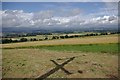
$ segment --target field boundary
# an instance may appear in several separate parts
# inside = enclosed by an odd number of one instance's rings
[[[29,46],[17,47],[4,47],[6,48],[2,47],[1,49],[37,49],[41,47],[53,47],[57,46],[55,47],[60,46],[79,46],[92,45],[102,45],[111,44],[115,44],[120,45],[120,43],[98,43],[94,44],[66,44],[62,45],[64,44],[58,45],[41,45],[37,46],[39,45],[35,46]]]

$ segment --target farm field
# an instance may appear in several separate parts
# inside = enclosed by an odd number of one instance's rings
[[[3,78],[37,78],[42,75],[48,72],[55,67],[57,66],[49,60],[51,60],[51,59],[56,61],[56,62],[60,64],[61,63],[65,62],[67,60],[66,58],[74,57],[75,55],[75,59],[69,63],[64,66],[64,68],[68,70],[68,71],[72,73],[71,75],[68,75],[61,70],[57,71],[53,74],[47,77],[50,78],[112,78],[116,78],[118,74],[118,56],[116,55],[114,55],[103,53],[102,54],[98,52],[99,53],[85,52],[63,52],[53,51],[41,49],[6,49],[8,50],[3,50]],[[80,69],[81,73],[78,72]]]
[[[14,49],[43,49],[48,50],[55,51],[64,52],[62,51],[67,52],[80,52],[78,51],[87,52],[97,52],[106,53],[117,54],[118,52],[118,44],[116,43],[110,43],[106,44],[84,44],[70,45],[56,45],[42,46],[35,46],[21,47],[17,47]]]
[[[29,46],[33,46],[46,45],[44,46],[49,45],[66,45],[71,44],[69,45],[74,44],[91,44],[106,43],[118,43],[118,35],[106,35],[104,36],[95,36],[89,37],[77,38],[63,39],[52,40],[40,41],[29,42],[15,43],[6,44],[2,44],[2,48],[9,48],[22,47]]]
[[[70,59],[68,58],[74,57],[74,58],[71,62],[66,64],[64,67],[65,69],[71,73],[72,74],[67,74],[61,69],[60,69],[54,73],[49,75],[48,77],[46,74],[46,78],[117,78],[118,76],[118,69],[119,71],[118,64],[118,36],[116,35],[111,36],[107,35],[108,36],[99,36],[91,37],[79,38],[67,39],[55,40],[45,41],[27,42],[19,43],[3,44],[2,61],[4,62],[2,63],[3,69],[2,67],[3,72],[2,74],[3,78],[38,78],[46,73],[49,73],[50,70],[58,66],[50,60],[53,60],[59,64],[61,64],[68,60]]]

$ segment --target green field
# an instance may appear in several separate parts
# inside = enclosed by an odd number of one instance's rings
[[[115,44],[89,44],[75,45],[61,45],[47,46],[35,46],[23,47],[19,47],[15,48],[18,49],[22,48],[20,49],[28,48],[39,49],[43,49],[55,51],[65,51],[70,52],[71,51],[76,52],[80,51],[85,52],[95,52],[106,53],[110,53],[117,54],[118,52],[118,44],[116,43],[117,44],[113,43]]]

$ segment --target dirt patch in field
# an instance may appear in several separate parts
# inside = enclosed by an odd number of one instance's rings
[[[44,74],[48,72],[52,69],[56,67],[56,64],[55,64],[49,60],[53,60],[57,62],[57,64],[61,64],[68,60],[72,57],[76,57],[72,61],[68,63],[64,66],[62,67],[64,68],[71,73],[70,75],[66,74],[62,69],[60,69],[54,73],[46,77],[51,78],[104,78],[117,77],[118,75],[118,59],[117,55],[113,55],[104,53],[100,54],[101,53],[91,53],[75,52],[77,53],[71,52],[61,52],[45,50],[37,49],[10,49],[4,50],[3,48],[3,69],[2,67],[3,73],[3,78],[37,78]],[[111,75],[112,74],[114,75]]]

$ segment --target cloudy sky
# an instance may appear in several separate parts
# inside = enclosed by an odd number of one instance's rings
[[[90,28],[97,28],[104,27],[109,28],[113,27],[117,28],[118,20],[118,16],[117,18],[118,12],[118,3],[116,2],[3,2],[2,5],[2,10],[0,10],[0,15],[2,15],[2,23],[1,23],[3,28],[30,28],[49,29],[70,29],[75,28],[73,29]]]

